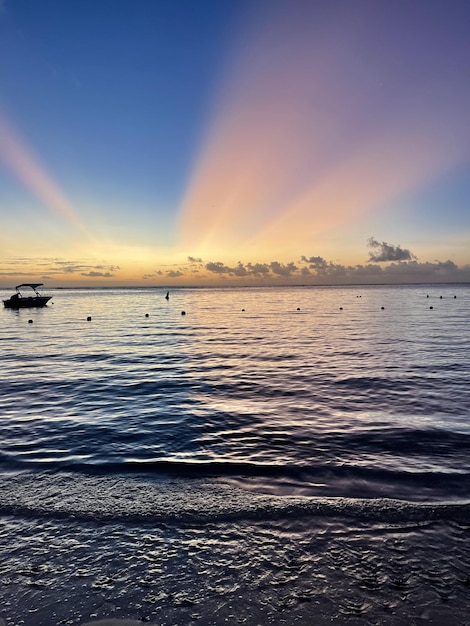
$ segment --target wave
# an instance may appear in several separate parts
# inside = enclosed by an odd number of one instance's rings
[[[246,519],[269,521],[282,518],[319,517],[353,518],[359,521],[406,522],[417,522],[433,520],[449,520],[470,523],[470,501],[454,502],[422,503],[382,497],[370,498],[299,496],[285,496],[256,493],[229,480],[217,479],[161,477],[157,479],[141,475],[93,475],[70,472],[49,473],[17,472],[0,473],[0,489],[3,495],[0,504],[0,515],[11,515],[32,518],[64,518],[72,520],[90,520],[106,522],[154,523],[158,524],[224,522]]]
[[[408,471],[343,463],[334,463],[302,465],[206,460],[207,461],[166,459],[160,460],[141,460],[86,462],[74,459],[55,461],[20,461],[0,453],[0,469],[42,474],[46,472],[50,475],[64,473],[110,478],[114,476],[133,476],[138,475],[152,479],[184,479],[188,480],[205,479],[229,479],[249,487],[254,492],[287,496],[292,495],[365,498],[369,499],[379,497],[396,498],[414,502],[462,501],[470,498],[470,472],[462,470],[444,471],[436,469]]]

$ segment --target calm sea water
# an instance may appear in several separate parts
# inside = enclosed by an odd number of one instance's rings
[[[233,623],[464,624],[470,595],[470,556],[468,546],[470,519],[470,285],[426,286],[172,290],[168,302],[160,289],[57,290],[46,309],[1,312],[0,459],[1,618],[8,624],[78,624],[109,615],[166,624]]]

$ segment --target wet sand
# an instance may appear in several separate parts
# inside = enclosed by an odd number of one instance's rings
[[[86,626],[189,625],[219,626],[223,624],[321,626],[328,624],[399,626],[411,625],[464,626],[470,623],[470,549],[468,543],[469,524],[442,521],[360,522],[349,519],[304,518],[173,525],[80,523],[69,520],[3,520],[0,529],[4,547],[0,564],[0,616],[7,626]]]

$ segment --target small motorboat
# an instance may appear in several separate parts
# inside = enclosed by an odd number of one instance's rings
[[[44,284],[42,283],[24,283],[15,287],[16,291],[9,299],[3,301],[5,307],[14,309],[36,307],[44,307],[51,298],[53,296],[43,296],[36,290]],[[26,288],[31,288],[35,295],[28,295],[21,292]]]

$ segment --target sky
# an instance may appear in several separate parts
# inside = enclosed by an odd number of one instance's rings
[[[27,282],[43,282],[48,286],[152,286],[470,282],[470,2],[464,0],[89,0],[0,0],[0,288]]]

